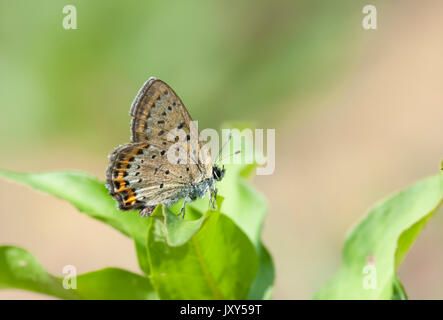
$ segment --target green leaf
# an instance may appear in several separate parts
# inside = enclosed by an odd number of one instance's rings
[[[343,252],[343,264],[337,275],[322,289],[316,294],[315,298],[320,299],[380,299],[405,298],[406,294],[397,278],[396,271],[408,250],[426,223],[432,216],[443,200],[443,175],[437,175],[421,181],[394,195],[375,206],[369,213],[352,231],[345,241]],[[374,289],[369,288],[365,289],[363,283],[366,276],[362,271],[366,264],[368,258],[375,261],[376,285]]]
[[[246,140],[248,129],[253,136],[254,129],[251,124],[231,123],[225,123],[225,126],[231,129],[230,133],[232,137],[229,145],[226,146],[223,155],[233,153],[240,149],[241,153],[231,157],[225,158],[226,164],[224,164],[226,171],[225,177],[217,186],[220,195],[224,196],[223,210],[248,236],[256,248],[258,253],[261,245],[260,237],[267,209],[267,204],[265,198],[251,186],[247,179],[253,176],[257,167],[256,159],[264,157],[259,150],[253,150],[251,143],[246,144]]]
[[[26,184],[37,190],[47,193],[67,201],[76,207],[80,211],[96,219],[108,224],[121,232],[135,240],[137,253],[146,252],[146,239],[148,220],[150,219],[140,217],[135,211],[124,212],[117,209],[115,200],[109,194],[103,182],[92,176],[83,172],[67,171],[59,171],[39,173],[17,173],[4,170],[0,170],[0,177]],[[142,255],[137,254],[140,266],[143,271],[147,273],[149,271]]]
[[[75,299],[78,297],[71,291],[63,289],[62,283],[59,279],[49,274],[35,259],[32,255],[23,249],[11,246],[2,246],[0,249],[0,289],[7,289],[11,288],[28,290],[53,296],[65,299]]]
[[[266,199],[252,187],[240,174],[244,168],[239,166],[229,165],[225,168],[235,174],[227,174],[225,179],[218,186],[220,195],[224,196],[223,210],[248,236],[256,248],[259,249],[261,242],[260,237],[267,208]]]
[[[228,154],[238,150],[238,145],[241,145],[241,154],[236,155],[230,159],[233,164],[225,164],[226,172],[225,177],[217,186],[220,195],[224,196],[223,211],[228,216],[246,233],[253,244],[259,257],[260,264],[259,271],[249,294],[249,299],[265,299],[269,298],[273,291],[274,277],[275,272],[272,259],[262,244],[260,237],[267,209],[267,204],[265,198],[251,186],[248,180],[254,174],[257,167],[257,163],[245,163],[248,157],[254,159],[254,150],[245,147],[245,141],[241,139],[241,130],[248,129],[252,129],[251,124],[231,123],[225,123],[223,127],[230,128],[236,128],[240,131],[233,131],[230,145],[226,147],[224,154]],[[208,200],[206,197],[205,202],[193,202],[203,211],[207,206]],[[242,164],[234,164],[236,160]],[[263,157],[258,152],[257,157]]]
[[[155,289],[161,299],[246,299],[251,285],[257,273],[258,265],[258,257],[252,244],[246,235],[224,214],[209,211],[206,214],[199,232],[193,233],[188,229],[180,232],[187,239],[176,239],[175,244],[183,244],[179,246],[171,246],[168,242],[168,231],[161,217],[154,217],[149,228],[147,243],[148,251],[148,258],[150,265],[150,278]],[[164,214],[168,215],[166,209]],[[192,233],[191,238],[187,236]]]
[[[249,299],[270,299],[273,291],[274,279],[275,274],[273,260],[263,245],[260,238],[265,216],[267,211],[267,204],[265,198],[250,185],[246,178],[250,176],[256,167],[255,163],[240,166],[238,165],[226,165],[227,174],[225,178],[219,185],[219,193],[224,196],[223,211],[246,233],[253,244],[259,257],[259,271],[249,294]]]
[[[45,270],[31,254],[24,249],[12,246],[2,246],[0,249],[0,289],[20,289],[32,291],[64,299],[156,299],[156,295],[148,279],[139,275],[121,269],[113,268],[108,268],[84,274],[77,276],[76,285],[77,289],[64,289],[63,284],[63,278],[57,277],[50,274]],[[72,284],[72,279],[67,282]]]
[[[259,249],[259,268],[257,276],[253,283],[251,287],[248,295],[248,299],[253,300],[268,300],[272,298],[273,292],[273,286],[275,274],[273,262],[271,255],[262,243]]]
[[[225,164],[226,172],[224,179],[216,185],[219,190],[219,198],[223,197],[223,212],[235,222],[246,234],[255,247],[258,256],[260,265],[258,274],[249,294],[249,299],[265,299],[270,298],[273,290],[274,278],[275,273],[272,258],[262,244],[260,238],[264,220],[267,210],[267,206],[265,198],[251,186],[247,179],[253,175],[257,167],[257,163],[245,163],[245,159],[255,151],[245,147],[245,141],[240,136],[242,132],[234,131],[230,145],[226,146],[224,154],[228,154],[238,150],[233,148],[236,140],[241,147],[242,153],[228,160],[241,159],[241,164]],[[193,202],[186,208],[193,208],[200,212],[194,217],[201,217],[202,213],[209,209],[209,199],[207,195],[206,197]],[[236,128],[240,130],[251,129],[251,124],[239,123],[225,123],[223,128]],[[175,206],[172,210],[177,214],[181,206]],[[258,157],[263,157],[259,153]]]
[[[136,241],[134,241],[137,259],[139,264],[140,269],[146,274],[148,274],[150,273],[149,268],[149,264],[147,259],[146,252],[147,248],[146,247],[146,243],[142,244],[140,244]]]
[[[150,282],[147,278],[119,268],[107,268],[87,273],[78,276],[77,283],[77,289],[73,290],[80,299],[114,300],[156,300],[158,298]]]
[[[187,210],[187,215],[189,214],[194,216],[199,214],[200,218],[195,220],[184,220],[182,216],[178,216],[178,214],[173,212],[168,208],[160,204],[152,214],[152,218],[158,218],[162,220],[165,226],[165,231],[167,242],[169,246],[178,246],[182,245],[188,241],[196,232],[198,232],[203,222],[205,217],[200,213],[195,213],[197,210],[188,205]],[[194,213],[191,213],[192,210]]]
[[[408,298],[403,286],[396,275],[395,276],[393,282],[393,289],[392,300],[407,300]]]

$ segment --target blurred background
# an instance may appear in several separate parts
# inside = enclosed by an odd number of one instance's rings
[[[443,156],[443,2],[436,0],[390,2],[349,0],[332,1],[256,0],[170,1],[0,0],[0,168],[27,172],[66,169],[84,170],[104,179],[108,155],[114,147],[129,140],[129,106],[140,87],[151,75],[167,82],[177,91],[200,128],[217,128],[225,121],[254,121],[260,128],[276,128],[276,169],[273,175],[255,177],[254,184],[268,198],[269,210],[262,238],[273,256],[276,267],[275,299],[309,299],[338,270],[342,243],[347,232],[364,214],[379,199],[424,177],[437,173]],[[18,245],[28,250],[52,273],[60,275],[65,264],[75,265],[79,274],[112,265],[138,271],[133,242],[113,229],[78,212],[67,203],[24,187],[0,180],[0,243]],[[421,234],[400,269],[400,277],[411,299],[443,299],[443,213],[441,209]],[[368,4],[376,5],[378,14],[378,30],[364,30],[362,8]],[[76,5],[78,30],[65,30],[62,25],[64,5]],[[22,298],[43,299],[47,296],[16,290],[0,291],[0,299]]]

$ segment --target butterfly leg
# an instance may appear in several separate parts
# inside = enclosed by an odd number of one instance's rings
[[[209,191],[209,196],[210,206],[214,209],[215,209],[213,197],[213,193],[212,191],[213,190]]]
[[[157,206],[148,206],[144,208],[139,212],[140,217],[141,216],[142,217],[146,217],[150,216],[156,207]]]
[[[178,216],[182,215],[183,220],[184,219],[185,213],[185,206],[187,202],[191,202],[192,201],[190,197],[187,195],[184,199],[182,207],[178,215]]]
[[[214,187],[213,190],[211,190],[209,191],[210,195],[209,200],[210,198],[210,204],[213,209],[216,210],[216,206],[217,192],[217,188]]]

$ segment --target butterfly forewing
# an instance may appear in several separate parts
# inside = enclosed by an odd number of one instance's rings
[[[180,98],[169,85],[159,79],[151,78],[142,87],[133,102],[130,113],[132,117],[131,126],[131,142],[156,141],[160,141],[165,146],[169,146],[178,142],[183,142],[185,148],[190,148],[188,142],[198,134],[197,129],[192,131],[190,126],[192,119]],[[205,165],[199,162],[200,142],[197,141],[192,151],[188,150],[188,162],[198,163],[197,168],[191,168],[191,173]],[[167,139],[172,137],[178,140],[179,137],[173,134],[178,131],[184,135],[180,136],[180,141]],[[209,161],[205,161],[206,167],[210,172],[211,166],[210,158]],[[171,136],[167,136],[170,132]],[[198,140],[198,136],[194,138]]]
[[[151,77],[144,85],[139,92],[132,105],[130,113],[133,118],[131,124],[132,142],[139,142],[149,140],[167,140],[167,133],[176,128],[184,130],[186,134],[190,134],[189,124],[192,119],[183,104],[181,100],[171,88],[165,82]]]

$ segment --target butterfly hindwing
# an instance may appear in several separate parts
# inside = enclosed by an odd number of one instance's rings
[[[111,195],[118,201],[120,209],[127,210],[143,208],[147,206],[155,206],[160,203],[171,204],[187,195],[182,192],[191,184],[199,182],[201,175],[195,165],[184,163],[183,164],[171,163],[167,158],[167,153],[168,145],[165,146],[161,143],[150,141],[152,142],[131,143],[118,148],[110,155],[110,164],[107,174],[107,182]]]
[[[106,174],[107,186],[112,196],[118,201],[120,209],[127,210],[144,207],[142,204],[137,205],[133,188],[131,186],[132,181],[139,175],[140,163],[137,156],[138,152],[146,145],[142,143],[136,144],[129,144],[118,147],[110,156],[110,163]]]

